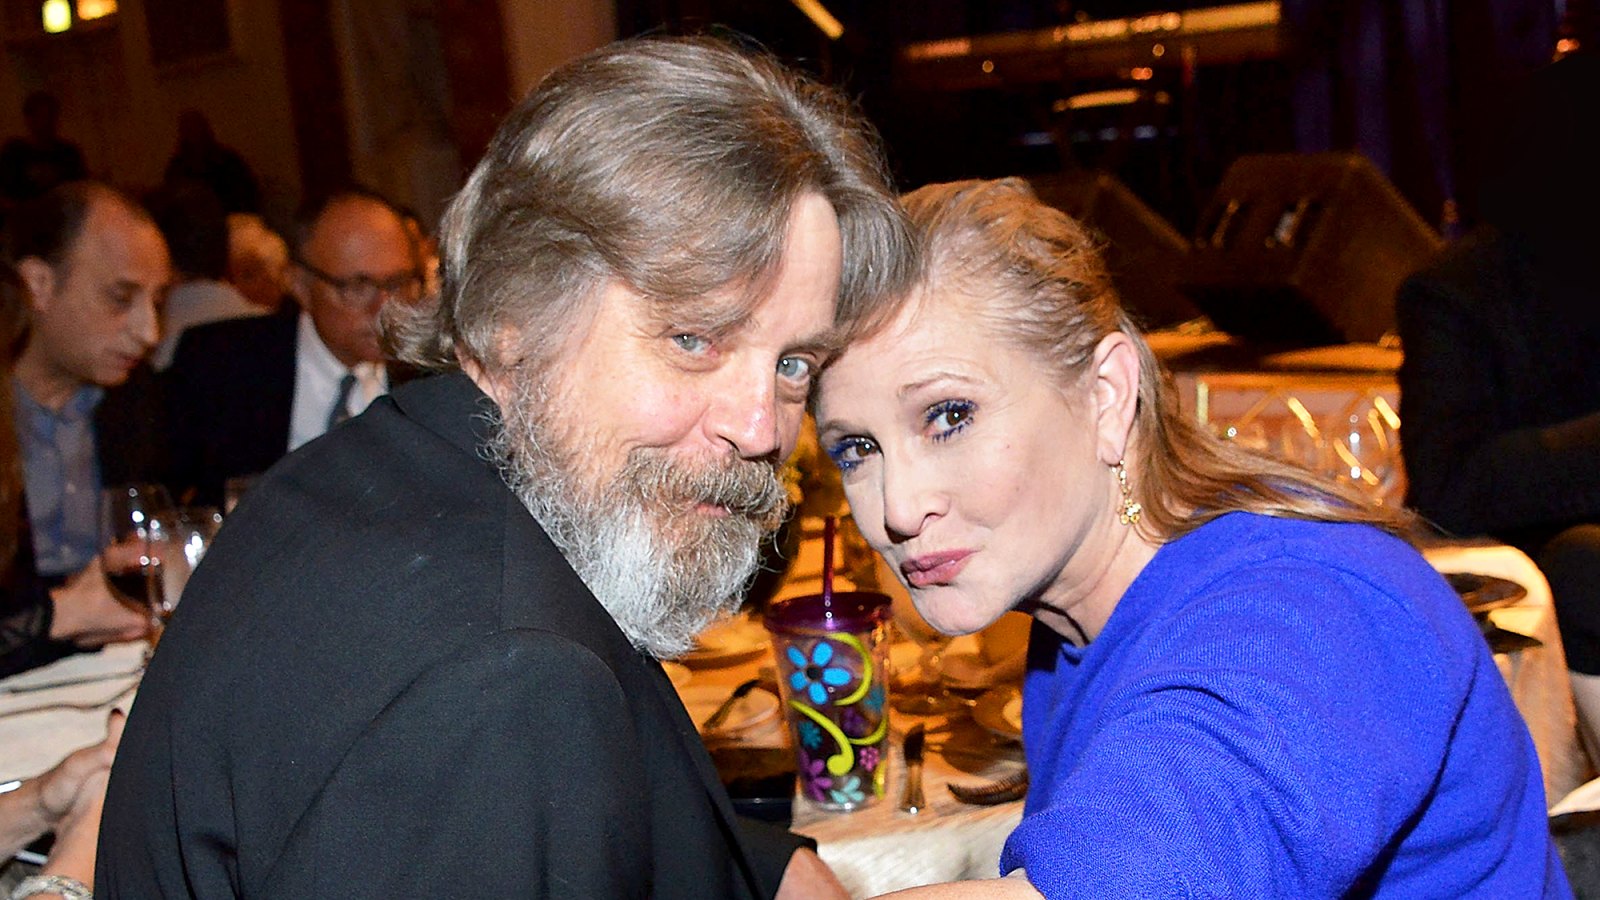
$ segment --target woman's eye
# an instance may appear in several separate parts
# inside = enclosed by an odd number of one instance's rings
[[[677,334],[672,337],[673,342],[681,349],[692,354],[701,354],[710,348],[710,340],[697,334]]]
[[[777,363],[777,373],[782,378],[793,381],[804,381],[809,379],[812,373],[812,361],[799,357],[784,357]]]
[[[848,437],[835,442],[827,451],[829,456],[842,473],[849,472],[864,461],[869,456],[877,452],[877,445],[871,439],[862,437]]]
[[[934,429],[932,436],[935,440],[942,440],[951,436],[966,427],[971,422],[976,406],[970,402],[959,400],[951,400],[938,403],[928,409],[926,415],[926,424]]]

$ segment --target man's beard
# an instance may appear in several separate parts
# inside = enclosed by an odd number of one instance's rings
[[[661,659],[679,656],[693,647],[696,635],[715,619],[735,610],[759,563],[759,542],[777,530],[788,510],[788,495],[772,464],[736,459],[725,462],[692,462],[661,449],[634,449],[621,470],[612,474],[584,472],[582,462],[587,445],[579,428],[555,428],[539,414],[564,405],[547,403],[548,389],[533,383],[503,408],[487,451],[506,482],[555,543],[583,581],[636,647]],[[709,514],[700,504],[724,507],[726,515]]]

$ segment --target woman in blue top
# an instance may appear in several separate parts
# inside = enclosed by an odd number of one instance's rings
[[[816,404],[821,442],[839,466],[858,527],[899,573],[924,618],[947,634],[976,632],[1013,608],[1035,616],[1023,705],[1024,739],[1033,780],[1021,823],[1006,843],[997,880],[922,888],[929,896],[1062,897],[1559,897],[1571,894],[1548,835],[1541,778],[1533,745],[1484,642],[1457,595],[1398,534],[1409,521],[1300,470],[1217,440],[1181,415],[1153,356],[1111,291],[1094,245],[1082,228],[1012,180],[928,186],[905,199],[927,255],[919,286],[824,371]]]

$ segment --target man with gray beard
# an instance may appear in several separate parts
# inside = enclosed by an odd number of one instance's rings
[[[833,350],[909,280],[915,254],[870,133],[838,97],[769,61],[702,39],[650,39],[608,46],[553,73],[512,112],[444,220],[441,296],[415,309],[392,311],[387,336],[399,358],[439,374],[412,382],[278,465],[244,499],[197,572],[145,678],[110,781],[96,890],[98,896],[581,897],[826,897],[843,895],[828,869],[793,835],[760,832],[735,817],[695,730],[655,659],[684,651],[704,624],[732,608],[785,504],[775,470],[794,445],[811,379]]]

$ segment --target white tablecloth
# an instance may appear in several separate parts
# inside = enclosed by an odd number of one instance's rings
[[[97,653],[76,655],[0,681],[0,783],[13,779],[31,777],[48,770],[73,750],[103,740],[110,709],[131,707],[139,667],[147,644],[143,640],[107,646]],[[117,677],[45,690],[16,692],[9,689],[105,674]]]
[[[1431,564],[1441,572],[1469,572],[1511,579],[1526,588],[1529,594],[1515,605],[1490,612],[1490,619],[1502,628],[1539,639],[1544,645],[1511,654],[1497,654],[1495,660],[1532,735],[1539,756],[1548,805],[1553,805],[1585,781],[1590,765],[1580,743],[1568,674],[1548,584],[1532,560],[1516,548],[1499,544],[1482,543],[1431,547],[1423,551]]]

